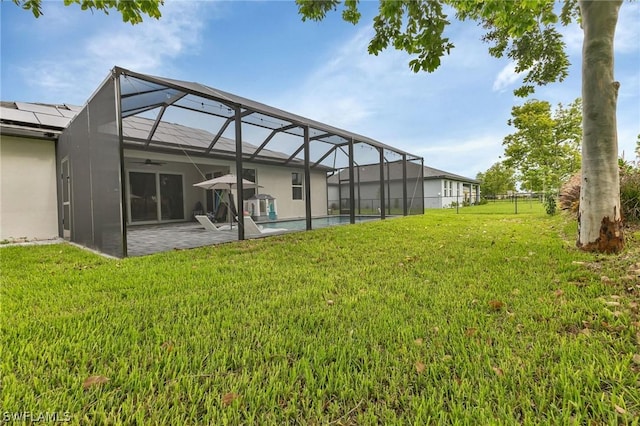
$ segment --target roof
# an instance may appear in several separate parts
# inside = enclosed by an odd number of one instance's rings
[[[277,165],[304,165],[306,152],[311,168],[334,170],[343,167],[353,160],[361,164],[374,164],[381,153],[388,162],[404,158],[414,161],[422,158],[365,136],[326,124],[255,101],[197,83],[143,74],[115,67],[102,85],[97,89],[84,107],[96,104],[99,109],[102,102],[117,104],[115,120],[121,121],[125,148],[142,149],[152,152],[183,152],[195,155],[234,159],[236,149],[234,132],[242,134],[242,156],[251,162],[262,162]],[[1,119],[2,129],[21,134],[28,128],[39,136],[54,140],[83,109],[61,105],[30,104],[14,102],[3,106]],[[236,119],[243,124],[235,129]],[[108,85],[116,85],[117,91]],[[250,125],[247,132],[244,125]]]
[[[0,123],[2,126],[2,133],[45,138],[54,139],[67,127],[71,120],[81,109],[81,107],[67,104],[54,104],[0,101]]]
[[[446,179],[470,183],[480,184],[480,181],[470,178],[448,172],[433,168],[432,167],[424,166],[424,180],[442,179]]]
[[[76,114],[81,111],[81,107],[64,104],[53,104],[1,101],[0,106],[0,123],[3,129],[2,133],[24,136],[40,137],[54,139],[66,128]],[[188,148],[193,147],[207,148],[214,136],[211,132],[178,124],[160,121],[153,137],[156,142]],[[146,144],[147,138],[155,121],[151,119],[136,116],[123,119],[123,136],[127,144],[134,148],[138,145]],[[221,136],[213,153],[224,154],[235,153],[235,141]],[[269,158],[286,159],[290,156],[280,152],[264,149],[259,153],[261,158]],[[257,146],[243,142],[243,153],[250,155],[256,151]],[[292,161],[292,165],[300,165],[298,161]]]
[[[469,178],[426,166],[422,166],[424,180],[447,179],[466,183],[481,184],[478,180]],[[379,180],[379,165],[356,166],[356,181],[360,178],[360,182],[374,182]],[[402,180],[402,162],[391,162],[384,165],[385,173],[385,177],[389,174],[389,181]],[[336,185],[339,180],[348,180],[349,169],[344,169],[328,178],[328,183]],[[415,178],[420,169],[419,165],[411,162],[407,162],[407,179]]]
[[[177,110],[184,114],[198,114],[200,122],[210,123],[217,119],[219,123],[219,135],[226,131],[228,126],[233,124],[238,113],[241,123],[272,132],[257,141],[259,153],[277,135],[295,136],[298,146],[284,148],[278,147],[277,151],[291,153],[286,162],[296,158],[300,159],[306,131],[312,150],[311,157],[312,167],[319,165],[332,153],[342,151],[346,157],[346,146],[351,144],[359,149],[361,145],[385,150],[385,155],[392,156],[396,159],[405,156],[410,160],[418,160],[420,157],[380,142],[369,137],[346,130],[255,101],[198,83],[138,73],[116,66],[113,70],[113,77],[117,79],[120,90],[122,119],[143,114],[161,117],[167,112],[178,115]],[[204,152],[209,153],[212,147],[217,144],[217,135]]]

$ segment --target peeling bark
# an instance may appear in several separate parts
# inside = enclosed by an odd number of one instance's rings
[[[622,232],[622,220],[613,221],[608,217],[603,217],[601,224],[599,237],[593,242],[580,246],[579,246],[582,250],[591,252],[612,253],[618,253],[624,246],[624,235]]]
[[[623,226],[620,207],[616,108],[619,85],[613,78],[613,42],[621,0],[609,1],[579,0],[584,34],[582,65],[583,130],[582,155],[582,173],[580,201],[578,247],[584,250],[611,253],[619,252],[624,246]]]

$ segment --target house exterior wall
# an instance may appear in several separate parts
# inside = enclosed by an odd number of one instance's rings
[[[425,180],[424,184],[425,202],[425,208],[445,208],[455,206],[455,203],[462,203],[466,201],[474,204],[478,199],[479,188],[477,184],[449,179],[440,178],[442,179],[435,179]]]
[[[182,175],[185,219],[190,221],[195,205],[199,202],[206,207],[206,191],[192,185],[207,179],[201,174],[228,173],[236,173],[235,162],[231,161],[212,158],[192,158],[194,163],[187,162],[184,156],[170,154],[154,153],[152,157],[154,161],[166,163],[161,165],[146,165],[138,163],[149,157],[149,153],[135,150],[125,150],[125,168],[128,180],[129,172],[165,173]],[[292,172],[304,173],[303,169],[288,167],[274,166],[244,162],[243,168],[256,170],[257,183],[260,187],[257,193],[266,193],[276,198],[277,214],[279,219],[306,217],[305,200],[294,200],[292,194]],[[311,178],[312,216],[325,216],[327,212],[327,195],[326,172],[322,170],[318,171],[311,170]],[[127,198],[129,189],[127,180]],[[234,197],[237,192],[233,189]]]
[[[190,220],[195,206],[199,202],[206,207],[206,197],[204,189],[192,185],[206,180],[206,175],[211,173],[212,177],[216,173],[227,174],[235,171],[235,163],[231,161],[198,157],[189,159],[183,155],[160,153],[154,153],[150,156],[154,162],[166,163],[159,165],[147,165],[138,163],[150,157],[149,152],[125,149],[124,153],[127,178],[130,171],[139,172],[162,173],[177,174],[182,176],[183,186],[183,202],[185,215],[184,220]],[[129,189],[127,181],[127,197]]]
[[[424,187],[425,209],[432,208],[442,208],[444,204],[443,205],[444,184],[442,179],[435,179],[431,180],[424,180]]]
[[[305,199],[297,200],[293,200],[292,187],[292,181],[291,172],[297,172],[304,175],[304,170],[290,167],[282,167],[248,163],[244,163],[242,167],[256,169],[257,183],[262,187],[257,191],[260,193],[265,193],[273,196],[276,200],[278,219],[306,217],[305,203]],[[312,216],[323,216],[327,215],[327,196],[326,171],[315,171],[311,170],[311,194]]]
[[[355,197],[360,203],[355,205],[356,211],[356,215],[359,211],[358,206],[363,214],[378,214],[378,209],[380,206],[380,185],[378,181],[375,182],[367,182],[355,183],[354,188]],[[385,205],[392,208],[395,212],[403,207],[403,182],[395,180],[384,184],[385,201]],[[340,194],[344,200],[349,198],[349,186],[346,182],[341,185],[341,195],[339,192],[339,188],[337,184],[329,185],[329,204],[337,204]],[[415,182],[408,178],[407,183],[407,192],[408,208],[410,212],[415,210],[420,204],[419,191],[416,192],[418,198],[411,200],[414,196],[414,188]]]
[[[58,212],[57,207],[55,143],[51,141],[0,135],[0,240],[23,238],[32,239],[49,239],[58,237]]]

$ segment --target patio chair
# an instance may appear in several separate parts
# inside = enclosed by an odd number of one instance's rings
[[[220,231],[220,229],[212,222],[211,221],[208,216],[204,215],[196,215],[195,217],[198,222],[207,230],[212,231]]]
[[[250,236],[257,236],[279,232],[283,231],[287,231],[287,229],[281,228],[264,228],[261,226],[257,225],[249,215],[244,215],[244,225],[245,235]]]

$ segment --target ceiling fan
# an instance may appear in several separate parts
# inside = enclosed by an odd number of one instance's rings
[[[132,161],[132,163],[148,165],[163,165],[166,163],[164,162],[154,161],[150,159],[147,159],[143,161]]]

